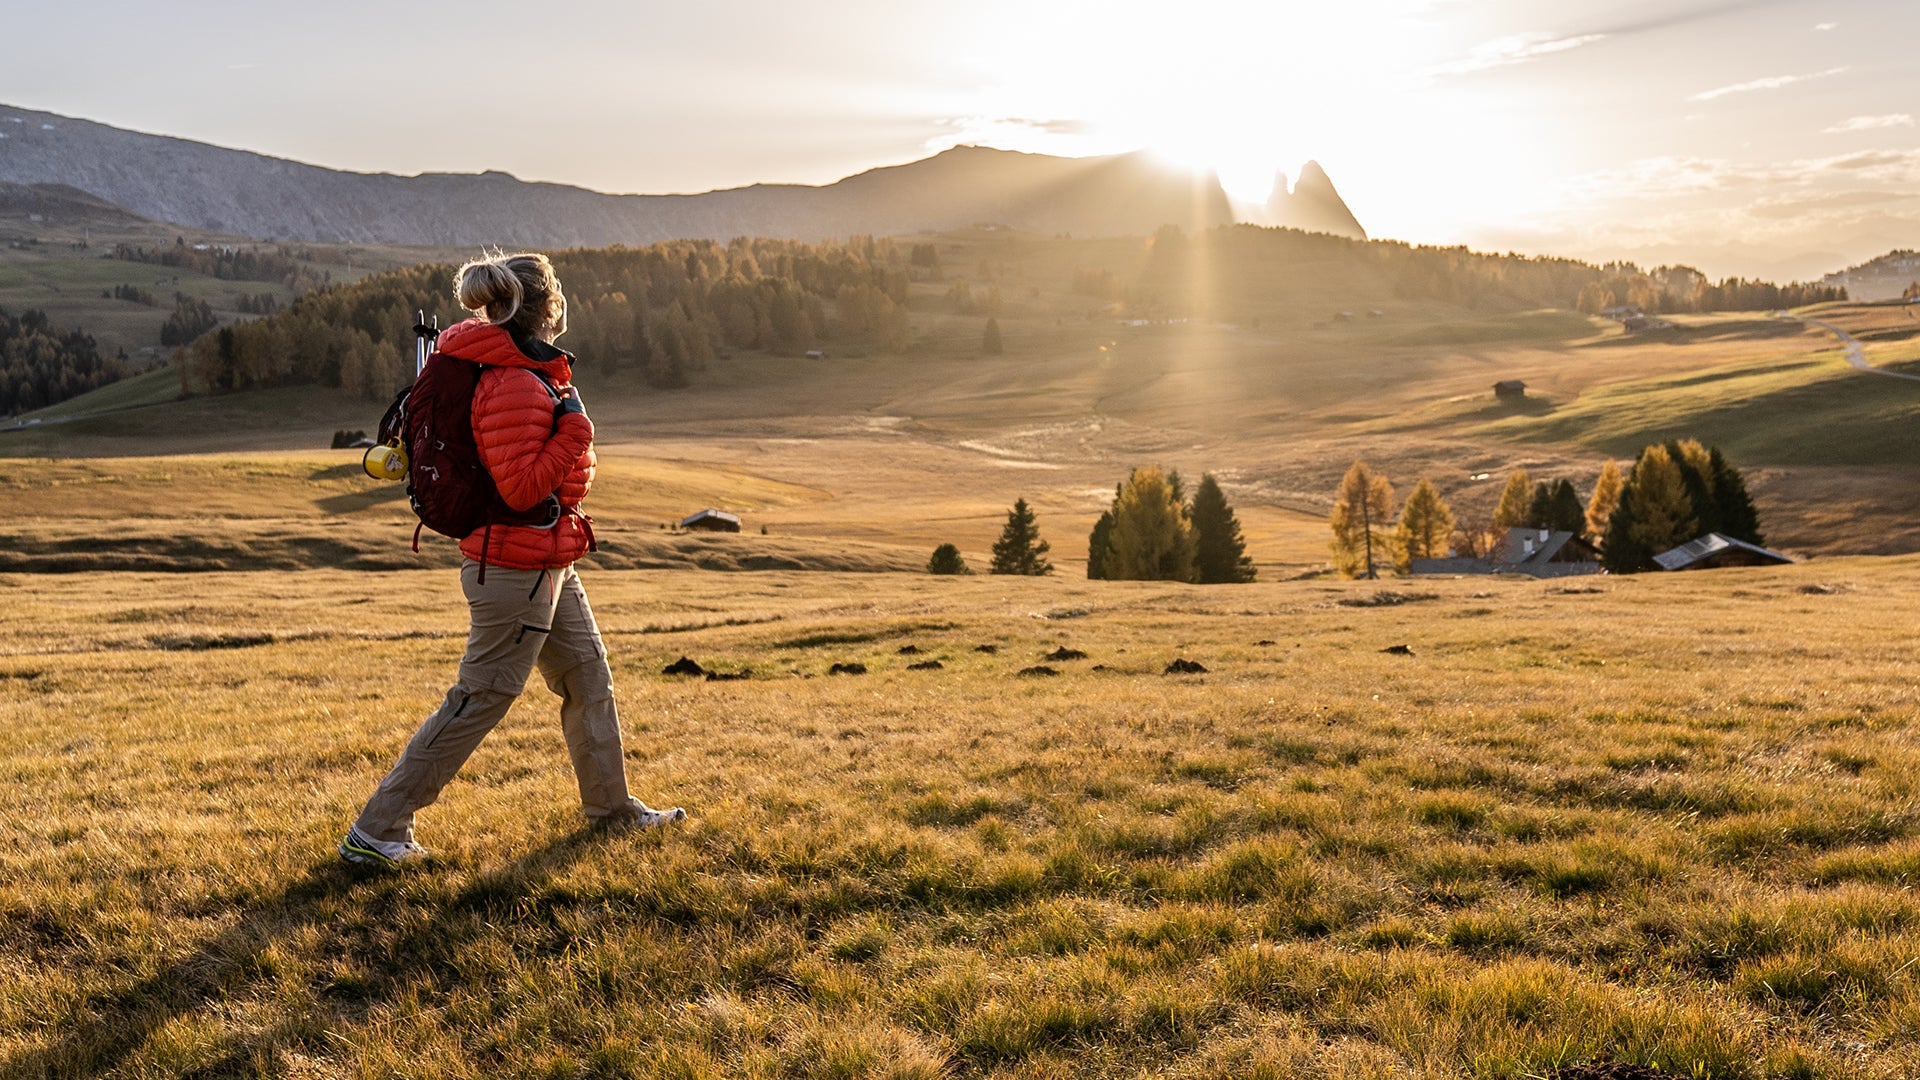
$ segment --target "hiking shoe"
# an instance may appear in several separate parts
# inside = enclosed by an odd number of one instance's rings
[[[604,830],[618,830],[659,828],[685,820],[687,815],[684,808],[679,807],[663,810],[652,809],[636,799],[630,799],[627,804],[611,813],[594,821],[594,827]]]
[[[345,861],[365,865],[395,866],[403,863],[425,859],[428,854],[428,850],[413,841],[380,841],[367,836],[354,826],[339,843],[338,850]]]

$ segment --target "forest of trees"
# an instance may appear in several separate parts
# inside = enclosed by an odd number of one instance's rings
[[[1582,313],[1595,314],[1620,304],[1637,308],[1646,313],[1691,313],[1696,312],[1773,310],[1847,299],[1846,288],[1818,283],[1790,283],[1785,285],[1733,277],[1714,283],[1698,270],[1683,266],[1663,266],[1647,273],[1628,263],[1617,263],[1601,268],[1606,277],[1583,284],[1572,305]]]
[[[793,356],[826,341],[899,349],[907,342],[906,298],[912,271],[909,255],[890,241],[859,237],[844,243],[810,244],[782,240],[674,241],[637,249],[621,247],[559,252],[551,257],[568,296],[570,329],[562,345],[579,356],[582,368],[606,373],[630,367],[655,386],[679,386],[725,348],[758,349]],[[438,313],[443,326],[465,316],[450,302],[452,266],[437,264],[403,269],[301,296],[273,316],[231,327],[231,341],[209,333],[193,343],[184,384],[209,393],[289,383],[319,383],[371,399],[384,398],[410,377],[414,312]]]
[[[855,237],[843,242],[814,244],[772,239],[684,240],[651,245],[563,251],[552,256],[569,297],[571,329],[564,343],[589,371],[632,370],[657,387],[682,386],[718,354],[737,348],[794,356],[828,343],[900,351],[911,339],[907,302],[910,282],[946,279],[935,244]],[[1198,283],[1235,281],[1239,290],[1285,290],[1292,281],[1345,280],[1377,290],[1383,277],[1399,296],[1474,306],[1494,302],[1550,307],[1638,301],[1657,311],[1750,304],[1768,307],[1827,298],[1827,286],[1779,286],[1733,279],[1715,286],[1687,268],[1664,267],[1648,274],[1629,264],[1594,265],[1569,259],[1489,254],[1237,225],[1189,236],[1174,226],[1159,230],[1124,276],[1109,268],[1077,268],[1058,287],[1123,305],[1134,316],[1231,314],[1211,308],[1245,301],[1221,298]],[[374,400],[390,394],[409,374],[414,310],[437,313],[444,325],[464,316],[449,301],[451,267],[429,264],[310,292],[274,313],[271,296],[246,297],[242,309],[269,317],[233,326],[230,343],[209,334],[195,340],[182,386],[209,393],[288,383],[319,383]],[[126,247],[118,255],[232,275],[283,273],[296,266],[291,248],[267,253],[176,245],[155,252]],[[1003,350],[1001,264],[983,260],[976,281],[956,280],[945,288],[943,312],[984,318],[979,351],[992,356]]]
[[[1132,309],[1178,297],[1181,280],[1227,281],[1247,278],[1262,265],[1373,267],[1386,276],[1400,299],[1440,301],[1474,307],[1497,299],[1594,313],[1617,304],[1633,304],[1650,313],[1772,309],[1847,298],[1843,288],[1814,283],[1782,285],[1731,278],[1715,284],[1690,267],[1660,267],[1650,272],[1625,261],[1599,265],[1568,258],[1473,252],[1464,246],[1445,247],[1417,246],[1397,241],[1361,241],[1325,234],[1240,225],[1206,231],[1190,237],[1174,226],[1156,232],[1145,272],[1137,282],[1126,283],[1103,269],[1077,269],[1072,286],[1077,293],[1122,301]],[[1198,310],[1199,299],[1184,304],[1172,299],[1173,308],[1159,313],[1202,316],[1228,314]]]
[[[27,310],[16,318],[0,308],[0,414],[10,415],[42,408],[116,381],[126,373],[126,356],[102,357],[93,338],[81,331],[56,332],[43,310]]]
[[[177,238],[173,246],[152,249],[123,243],[116,244],[109,254],[110,258],[186,270],[224,280],[274,282],[299,290],[315,288],[325,283],[325,277],[302,265],[303,252],[283,246],[271,251],[207,245],[188,245],[183,238]]]
[[[220,323],[207,301],[176,294],[174,306],[159,332],[162,346],[170,347],[189,344]]]
[[[1394,523],[1394,492],[1386,477],[1356,460],[1339,485],[1329,519],[1335,570],[1347,577],[1376,577],[1387,567],[1407,574],[1414,558],[1486,558],[1512,527],[1572,532],[1599,551],[1602,567],[1616,574],[1655,569],[1654,556],[1712,532],[1760,546],[1765,543],[1743,475],[1719,451],[1690,438],[1647,446],[1626,475],[1610,460],[1604,464],[1585,503],[1569,478],[1535,482],[1524,468],[1510,473],[1490,520],[1458,520],[1427,479],[1423,478]]]

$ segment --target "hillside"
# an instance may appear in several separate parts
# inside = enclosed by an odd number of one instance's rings
[[[76,328],[93,337],[105,353],[125,352],[137,369],[164,362],[170,350],[161,344],[162,329],[178,296],[207,304],[221,325],[252,316],[241,307],[264,296],[280,307],[316,284],[340,283],[422,262],[463,257],[470,250],[372,245],[277,244],[234,233],[190,228],[142,216],[65,184],[0,184],[0,309],[16,314],[40,309],[61,332]],[[118,248],[138,249],[157,259],[170,256],[177,244],[199,252],[229,252],[275,262],[279,273],[220,278],[206,268],[112,258]]]
[[[7,142],[0,160],[0,181],[28,185],[54,183],[72,186],[145,217],[191,227],[279,240],[467,247],[491,244],[553,248],[647,243],[674,238],[726,239],[744,235],[814,239],[860,234],[897,235],[990,222],[1043,234],[1143,235],[1168,222],[1194,228],[1230,223],[1234,215],[1217,181],[1163,168],[1141,154],[1078,160],[963,146],[919,162],[870,170],[825,186],[767,184],[688,195],[612,195],[559,184],[523,182],[505,173],[397,175],[352,173],[169,137],[138,133],[80,119],[0,106]],[[1338,224],[1353,218],[1330,185],[1303,177],[1295,217]]]
[[[1553,289],[1579,291],[1578,264],[1487,261],[1429,279],[1425,260],[1445,254],[1246,228],[1201,242],[1061,239],[975,229],[931,238],[939,266],[904,284],[908,337],[898,348],[841,331],[835,303],[825,304],[823,359],[721,342],[679,389],[656,389],[583,284],[579,320],[562,343],[577,348],[606,471],[592,508],[610,545],[604,565],[645,565],[664,525],[709,505],[743,514],[748,534],[727,541],[740,559],[772,554],[812,565],[916,566],[945,541],[980,565],[1016,497],[1033,505],[1063,573],[1078,574],[1088,530],[1130,468],[1147,463],[1217,475],[1237,510],[1263,581],[1315,572],[1326,565],[1326,507],[1342,472],[1358,457],[1384,470],[1403,494],[1424,474],[1461,513],[1488,513],[1508,469],[1573,480],[1584,499],[1601,462],[1664,439],[1697,436],[1721,444],[1751,479],[1769,543],[1802,555],[1920,551],[1920,448],[1906,432],[1920,386],[1849,369],[1833,334],[1766,314],[1670,315],[1671,328],[1642,335],[1511,292],[1531,272]],[[163,383],[144,408],[91,417],[84,397],[30,428],[0,433],[0,455],[65,461],[18,470],[7,499],[43,509],[11,543],[38,565],[342,565],[400,557],[411,529],[396,490],[357,476],[352,452],[323,450],[335,429],[371,429],[385,401],[318,386],[281,386],[167,402]],[[1818,317],[1856,332],[1874,365],[1920,362],[1920,343],[1902,309],[1850,304],[1824,307]],[[983,313],[958,310],[956,290],[984,297],[998,287],[1006,355],[982,354]],[[366,308],[341,308],[343,322],[386,317],[397,349],[408,322],[369,282]],[[253,454],[291,453],[237,503],[223,492]],[[566,281],[631,270],[612,254],[583,252],[561,260]],[[175,537],[161,548],[105,523],[131,506],[150,508],[150,527]],[[678,246],[627,257],[648,272],[687,264]],[[1529,385],[1524,403],[1497,402],[1490,384],[1517,377]],[[396,276],[429,297],[445,287],[438,271]],[[836,266],[852,253],[830,246],[808,257]],[[667,296],[694,297],[672,276],[660,278]],[[229,454],[213,464],[156,455]],[[451,544],[429,544],[429,560],[451,559]],[[715,247],[690,249],[706,260],[728,255]]]
[[[1884,300],[1902,298],[1904,293],[1920,279],[1920,252],[1898,249],[1879,257],[1826,276],[1825,282],[1846,287],[1853,298],[1861,300]]]

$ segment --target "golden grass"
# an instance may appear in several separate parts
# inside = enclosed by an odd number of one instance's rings
[[[614,658],[636,792],[691,808],[691,822],[668,835],[597,837],[580,833],[550,697],[534,689],[420,824],[432,862],[384,875],[338,865],[330,846],[452,672],[465,626],[450,572],[0,575],[0,754],[15,841],[0,853],[0,1074],[31,1076],[1525,1076],[1602,1056],[1705,1077],[1901,1077],[1920,1071],[1913,710],[1919,700],[1905,646],[1920,563],[1904,558],[1565,583],[1481,579],[1199,587],[1048,579],[589,571],[588,582]],[[690,683],[657,674],[682,653],[750,680]],[[1017,675],[1063,644],[1089,653],[1047,677]],[[1202,662],[1207,675],[1161,675],[1176,656]],[[828,677],[830,664],[856,660],[871,674]]]

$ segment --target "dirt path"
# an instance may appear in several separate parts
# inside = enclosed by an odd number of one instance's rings
[[[1863,346],[1849,333],[1837,326],[1821,320],[1777,312],[1776,317],[1789,318],[1823,329],[1835,335],[1846,348],[1846,359],[1855,369],[1890,377],[1920,381],[1920,375],[1886,370],[1869,364],[1865,359]]]

